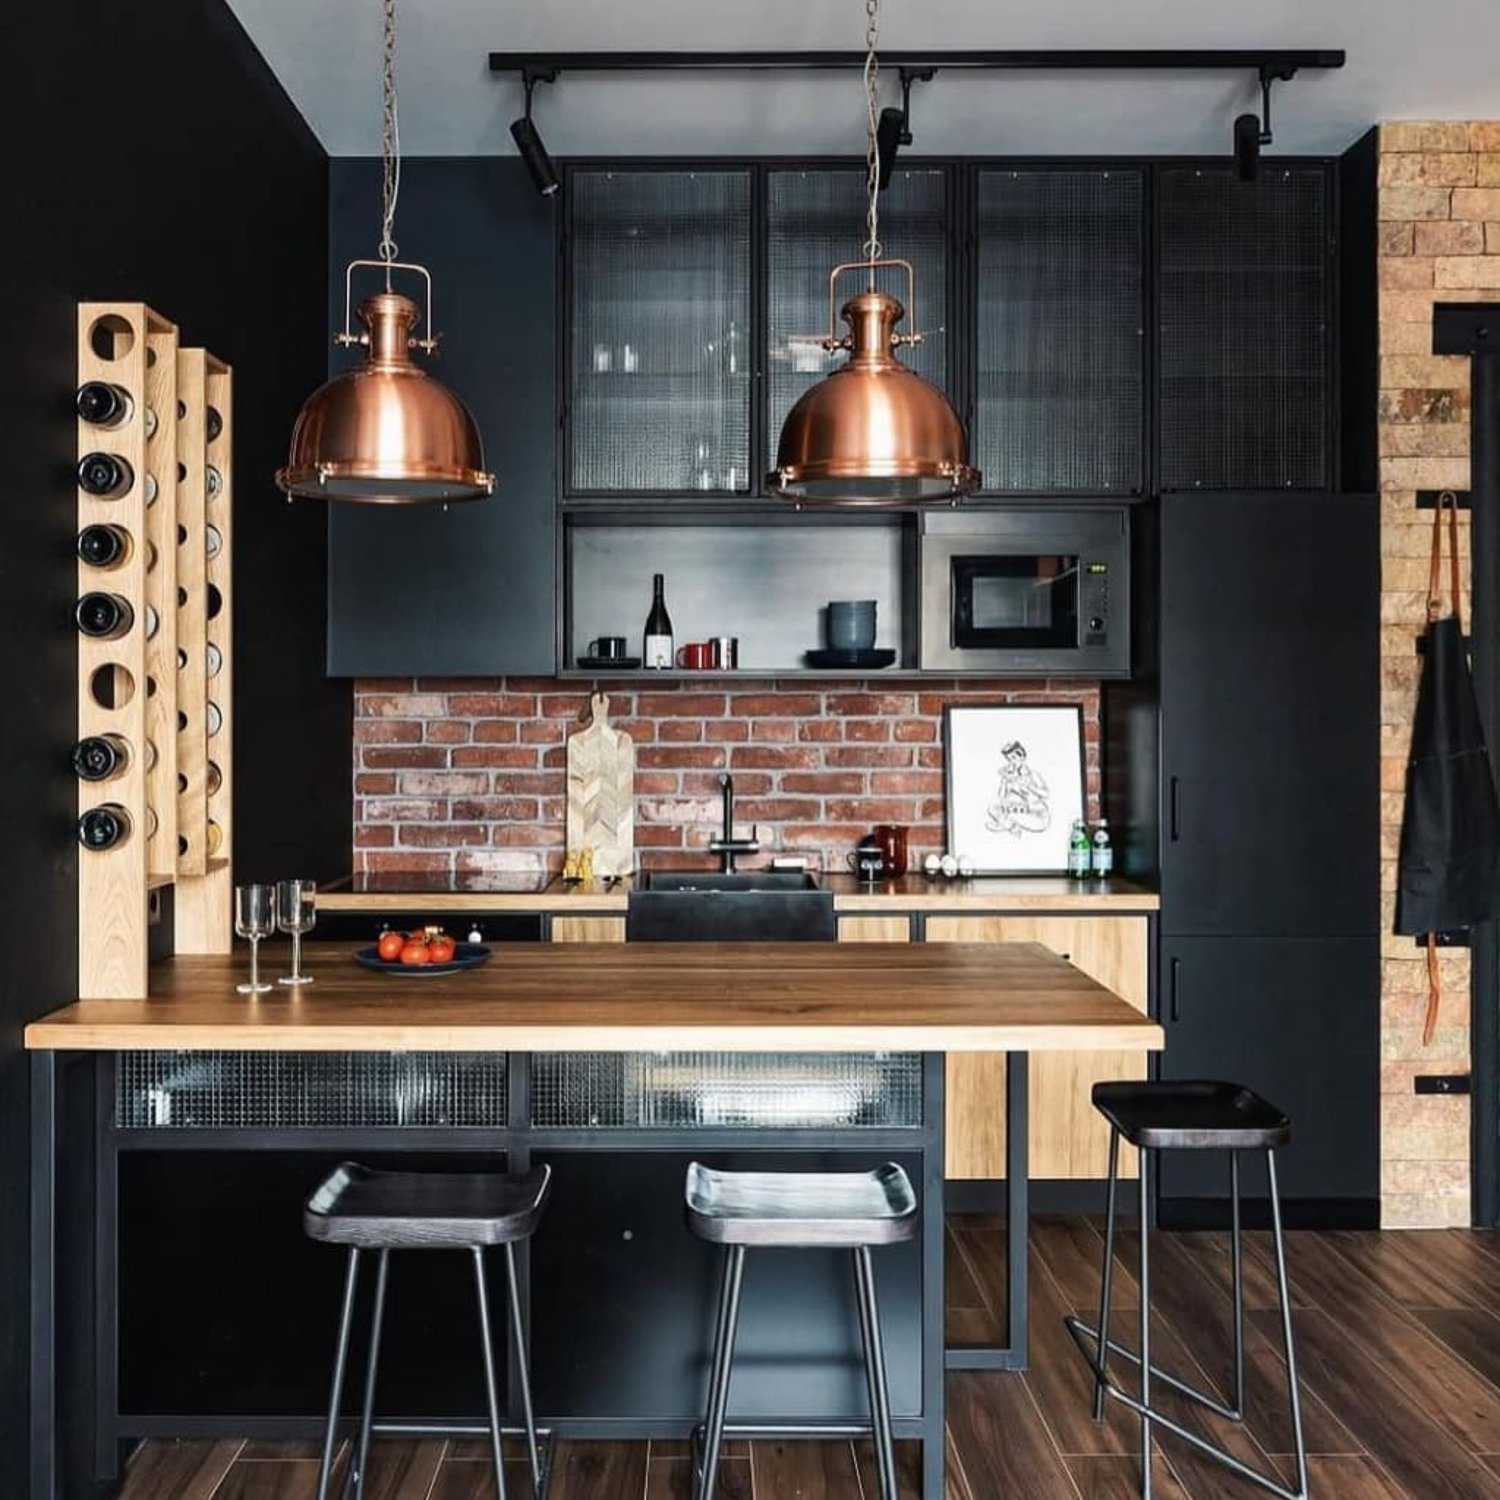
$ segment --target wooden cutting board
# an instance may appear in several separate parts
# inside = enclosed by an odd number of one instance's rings
[[[591,696],[591,723],[571,736],[567,748],[567,792],[566,837],[569,854],[592,849],[594,876],[631,875],[634,866],[633,815],[634,746],[631,736],[608,723],[609,698],[597,692]]]

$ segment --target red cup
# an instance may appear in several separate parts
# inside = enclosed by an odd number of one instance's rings
[[[708,670],[712,665],[712,645],[708,642],[695,642],[685,644],[676,651],[676,663],[678,667],[693,670]]]

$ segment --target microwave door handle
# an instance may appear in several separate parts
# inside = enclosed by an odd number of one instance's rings
[[[1180,841],[1180,778],[1174,774],[1169,781],[1169,835],[1172,842]]]

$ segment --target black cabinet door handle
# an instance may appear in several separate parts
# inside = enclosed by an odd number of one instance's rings
[[[1180,836],[1180,785],[1179,778],[1174,775],[1169,779],[1169,836],[1172,841],[1178,841]]]
[[[1168,1005],[1169,1021],[1176,1024],[1180,1019],[1179,996],[1179,983],[1180,961],[1175,955],[1169,961]]]

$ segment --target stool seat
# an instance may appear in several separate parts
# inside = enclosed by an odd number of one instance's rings
[[[1092,1103],[1126,1141],[1139,1148],[1171,1150],[1264,1150],[1280,1148],[1290,1142],[1291,1128],[1287,1115],[1248,1088],[1228,1082],[1162,1080],[1097,1082],[1092,1089]]]
[[[700,1238],[713,1243],[759,1247],[857,1247],[909,1241],[917,1231],[917,1201],[906,1171],[894,1162],[865,1173],[736,1172],[715,1170],[695,1162],[688,1167],[684,1204],[689,1226]]]
[[[539,1222],[550,1187],[551,1167],[543,1163],[521,1174],[384,1171],[345,1161],[317,1187],[304,1206],[304,1231],[315,1240],[369,1249],[476,1248],[507,1244],[530,1237]]]

